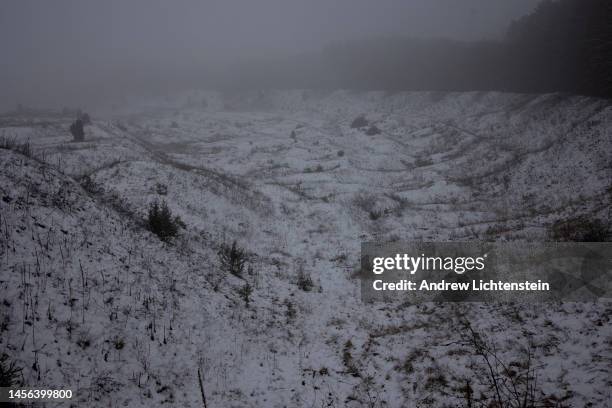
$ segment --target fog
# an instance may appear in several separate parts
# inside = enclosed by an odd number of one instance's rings
[[[215,87],[210,81],[228,70],[240,77],[240,64],[250,60],[266,61],[317,52],[331,44],[386,36],[420,38],[446,38],[465,41],[502,38],[510,22],[534,9],[538,0],[260,0],[144,1],[72,1],[66,0],[42,1],[6,0],[0,4],[0,102],[0,109],[12,108],[18,104],[42,106],[86,104],[101,100],[110,100],[130,92],[155,92],[184,87]],[[236,79],[225,77],[226,83]]]

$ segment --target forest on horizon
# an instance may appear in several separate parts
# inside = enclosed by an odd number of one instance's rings
[[[305,54],[289,57],[245,61],[230,68],[212,82],[233,89],[255,88],[312,88],[403,91],[417,90],[440,91],[498,91],[528,93],[562,92],[612,98],[612,3],[606,0],[544,0],[533,12],[513,22],[508,29],[504,40],[467,42],[447,39],[421,39],[398,37],[372,38],[333,44],[316,54]]]

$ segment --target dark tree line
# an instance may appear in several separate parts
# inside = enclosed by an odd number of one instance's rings
[[[512,23],[505,39],[498,41],[464,42],[441,39],[411,39],[395,37],[355,41],[332,45],[317,55],[303,55],[272,61],[248,62],[229,73],[233,86],[252,88],[309,88],[381,90],[431,90],[448,91],[493,90],[534,93],[549,92],[565,92],[606,97],[612,97],[612,0],[544,0],[532,13]]]
[[[556,1],[544,0],[533,13],[513,23],[508,30],[508,40],[509,56],[517,62],[516,71],[525,74],[525,79],[515,78],[516,87],[526,90],[543,91],[556,90],[608,97],[612,97],[612,3],[608,0],[562,0]]]

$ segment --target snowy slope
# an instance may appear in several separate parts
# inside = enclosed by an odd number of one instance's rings
[[[359,282],[353,277],[359,261],[359,244],[365,240],[395,240],[546,239],[549,224],[570,216],[609,217],[612,189],[612,108],[604,101],[580,97],[513,95],[493,93],[374,93],[294,91],[229,95],[196,91],[157,100],[135,101],[121,110],[96,114],[83,143],[70,142],[68,117],[1,117],[0,137],[31,142],[39,161],[8,150],[0,150],[1,237],[2,337],[0,348],[20,364],[26,385],[71,385],[88,406],[202,406],[197,371],[201,369],[208,406],[461,406],[467,378],[477,393],[485,391],[482,361],[472,351],[461,321],[466,319],[498,349],[501,360],[521,364],[523,346],[532,345],[542,397],[570,406],[606,406],[609,402],[612,333],[609,304],[503,305],[363,305],[359,299]],[[163,243],[143,226],[148,203],[163,198],[188,226],[174,242]],[[250,253],[250,271],[241,279],[219,270],[218,246],[236,240]],[[361,113],[382,132],[371,136],[349,125]],[[307,293],[296,286],[300,270],[311,276],[315,287]],[[237,292],[247,281],[255,288],[248,307]],[[161,196],[157,184],[167,185],[167,193]]]

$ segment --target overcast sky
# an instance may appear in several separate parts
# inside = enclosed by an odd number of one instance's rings
[[[53,93],[87,83],[107,81],[122,72],[171,70],[178,65],[184,66],[231,60],[236,57],[297,53],[318,49],[331,42],[372,36],[391,35],[426,37],[446,37],[463,40],[499,38],[512,20],[531,11],[539,0],[172,0],[48,0],[1,0],[0,5],[0,85],[4,89],[0,104],[14,106],[17,100],[28,104],[36,93]]]

